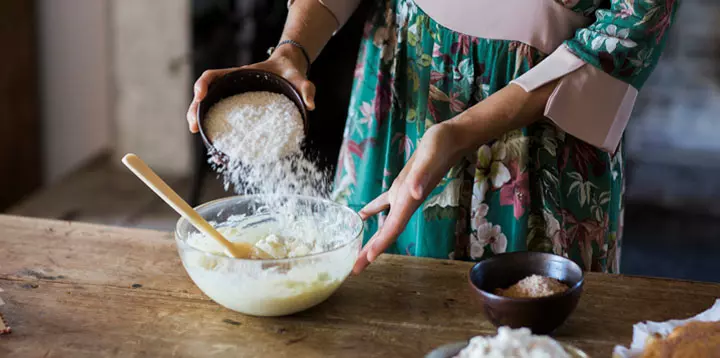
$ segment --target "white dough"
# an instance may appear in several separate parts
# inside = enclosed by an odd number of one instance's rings
[[[271,234],[256,242],[254,246],[270,256],[271,258],[276,259],[299,257],[309,255],[313,250],[314,243],[304,242],[295,238],[278,236],[274,234]]]
[[[193,280],[204,293],[223,306],[246,314],[258,316],[276,316],[292,314],[314,306],[326,300],[340,285],[349,274],[357,256],[358,247],[351,245],[327,252],[323,256],[304,259],[300,257],[323,252],[323,243],[329,243],[343,238],[328,237],[326,233],[320,232],[318,226],[301,222],[292,225],[292,230],[284,230],[275,223],[267,223],[251,229],[240,229],[233,223],[217,227],[218,231],[229,240],[235,242],[246,242],[260,249],[274,259],[296,258],[290,261],[254,260],[239,260],[227,258],[222,246],[210,238],[196,232],[188,236],[187,244],[196,250],[181,251],[186,269]],[[293,236],[290,231],[298,236]]]
[[[478,336],[471,339],[468,346],[459,353],[455,358],[570,358],[570,356],[558,342],[547,336],[543,336],[533,335],[529,329],[523,328],[514,330],[507,327],[499,327],[497,336],[493,337]]]

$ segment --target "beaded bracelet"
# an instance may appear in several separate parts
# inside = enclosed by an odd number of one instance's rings
[[[267,53],[270,55],[279,47],[286,44],[289,44],[301,50],[302,53],[306,60],[307,64],[307,72],[309,73],[311,62],[310,58],[304,46],[293,40],[288,39],[280,42],[274,47],[269,48]]]

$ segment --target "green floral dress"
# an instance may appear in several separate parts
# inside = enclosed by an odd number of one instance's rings
[[[389,253],[451,259],[480,260],[497,253],[526,250],[551,252],[571,258],[587,270],[618,273],[623,215],[624,167],[622,143],[615,153],[607,153],[563,132],[544,118],[526,128],[513,131],[479,148],[476,154],[455,165],[412,218]],[[543,60],[547,55],[521,42],[477,38],[447,29],[428,16],[410,0],[379,1],[365,29],[335,182],[334,199],[358,210],[388,189],[411,155],[425,132],[432,125],[451,118],[499,90]],[[598,18],[591,26],[579,30],[565,44],[578,58],[639,89],[657,62],[676,8],[674,0],[613,0],[609,7],[603,9],[599,0],[556,0],[572,10]],[[385,217],[381,215],[368,221],[365,240],[369,240]]]

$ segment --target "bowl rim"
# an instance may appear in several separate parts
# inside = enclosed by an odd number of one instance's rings
[[[198,205],[194,209],[198,211],[211,206],[230,201],[234,199],[251,200],[255,198],[290,197],[298,199],[304,199],[329,204],[340,208],[352,214],[360,223],[358,231],[352,235],[352,237],[333,249],[307,255],[289,258],[275,259],[254,259],[236,258],[225,255],[221,255],[200,250],[188,244],[187,243],[187,235],[180,235],[180,226],[186,223],[192,226],[185,217],[180,217],[175,225],[174,236],[176,241],[180,241],[191,251],[208,255],[218,258],[225,259],[235,262],[281,263],[284,263],[314,258],[325,256],[332,253],[340,250],[357,241],[362,239],[362,235],[364,230],[364,223],[359,214],[347,206],[337,203],[332,200],[303,195],[271,195],[255,194],[253,195],[236,195],[217,199]]]
[[[475,263],[468,272],[468,281],[471,287],[480,294],[496,300],[502,300],[506,302],[542,302],[555,300],[569,296],[583,287],[585,278],[585,273],[577,263],[563,256],[551,253],[527,251],[519,251],[517,252],[510,252],[499,254]],[[556,257],[569,262],[577,268],[581,272],[581,277],[579,281],[562,293],[541,297],[531,297],[525,298],[501,296],[484,290],[477,286],[473,281],[473,277],[472,273],[476,267],[487,261],[504,259],[502,258],[514,255],[536,255]]]
[[[266,70],[251,68],[238,68],[226,73],[221,76],[214,79],[208,86],[206,93],[206,97],[199,103],[195,114],[198,126],[198,131],[204,144],[212,154],[218,153],[222,158],[225,154],[216,148],[206,133],[204,126],[204,122],[205,116],[201,116],[204,105],[205,98],[210,94],[216,84],[220,81],[227,80],[239,74],[244,75],[262,75],[272,77],[276,79],[286,87],[291,89],[295,98],[289,98],[297,107],[301,115],[303,123],[305,135],[307,136],[309,127],[308,111],[304,103],[303,97],[297,88],[288,80],[282,76]],[[299,107],[295,101],[300,101],[301,105]],[[234,95],[249,92],[239,92]]]

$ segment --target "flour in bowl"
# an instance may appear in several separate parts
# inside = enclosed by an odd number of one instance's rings
[[[572,358],[559,343],[550,337],[533,335],[530,330],[526,328],[522,328],[514,330],[507,327],[499,327],[497,336],[493,337],[478,336],[471,339],[468,346],[461,351],[455,358]]]
[[[304,125],[301,114],[293,101],[281,94],[266,92],[247,92],[221,100],[209,109],[204,127],[207,135],[215,148],[226,155],[228,162],[215,168],[223,175],[226,191],[232,186],[237,194],[299,195],[328,198],[329,194],[329,175],[318,169],[313,161],[301,150],[304,139]]]
[[[248,165],[253,164],[266,163],[299,153],[304,136],[304,125],[300,112],[294,103],[284,95],[270,92],[246,92],[222,100],[211,107],[207,114],[205,125],[206,134],[215,148],[232,158],[236,159]]]
[[[506,289],[498,289],[494,292],[499,296],[518,298],[537,298],[550,296],[562,293],[568,290],[569,287],[556,279],[539,275],[531,275],[519,281],[515,284]]]

